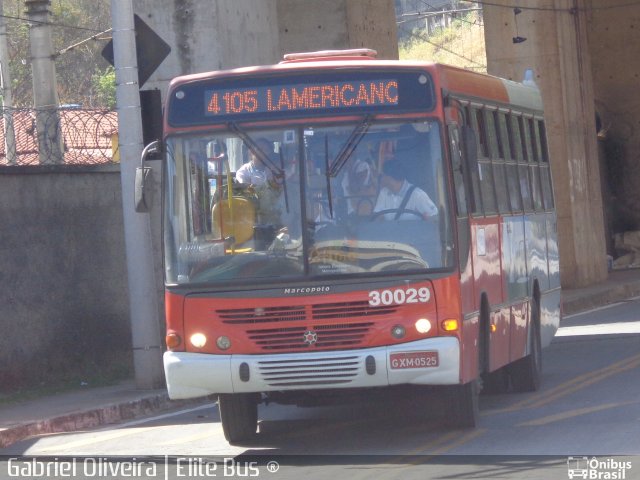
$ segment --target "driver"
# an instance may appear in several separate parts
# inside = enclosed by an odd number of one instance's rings
[[[373,210],[374,214],[378,213],[386,220],[402,220],[415,219],[416,211],[425,220],[438,214],[437,208],[426,192],[406,180],[407,176],[404,164],[396,159],[390,159],[383,164],[380,183],[382,187]]]

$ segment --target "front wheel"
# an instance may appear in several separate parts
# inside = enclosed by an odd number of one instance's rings
[[[224,435],[226,439],[230,444],[249,439],[256,434],[257,426],[257,420],[258,400],[256,394],[220,394],[218,400],[219,411]]]
[[[447,413],[448,416],[447,421],[452,427],[467,428],[475,428],[479,420],[479,385],[477,379],[462,385],[453,385],[448,387],[447,402],[448,400]]]

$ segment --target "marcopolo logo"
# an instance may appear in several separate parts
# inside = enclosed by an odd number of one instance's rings
[[[609,458],[601,460],[595,457],[590,458],[586,456],[578,457],[570,456],[567,461],[568,475],[569,479],[579,478],[587,480],[627,480],[627,470],[632,469],[632,463],[628,461],[617,460],[613,458]]]

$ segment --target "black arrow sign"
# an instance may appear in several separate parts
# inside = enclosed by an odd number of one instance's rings
[[[142,20],[138,15],[134,14],[134,24],[136,40],[136,52],[138,67],[138,76],[139,88],[143,85],[171,51],[171,47]],[[110,64],[115,66],[114,62],[113,41],[111,40],[106,44],[101,53],[102,55]]]

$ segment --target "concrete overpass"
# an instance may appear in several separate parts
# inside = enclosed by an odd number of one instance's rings
[[[638,228],[640,221],[640,169],[634,167],[640,135],[640,97],[632,90],[640,73],[640,60],[634,58],[631,51],[640,39],[640,3],[627,0],[528,0],[516,16],[512,0],[492,0],[492,5],[484,6],[485,31],[489,73],[521,81],[525,68],[533,68],[544,99],[557,202],[563,286],[571,288],[588,285],[603,280],[607,274],[607,242],[614,222],[627,221],[627,228]],[[168,80],[177,75],[233,67],[278,62],[285,52],[341,48],[369,47],[378,50],[380,58],[398,58],[393,0],[219,0],[208,2],[193,0],[134,0],[134,11],[172,46],[172,52],[143,88],[165,91]],[[608,157],[607,161],[613,164],[616,205],[605,218],[602,197],[605,170],[599,161],[595,119],[596,106],[613,144],[619,146],[615,159]],[[512,42],[516,35],[527,39],[519,43]]]

